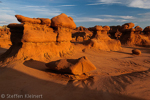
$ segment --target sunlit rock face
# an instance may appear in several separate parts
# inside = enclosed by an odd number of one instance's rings
[[[71,33],[72,29],[76,28],[76,26],[72,18],[64,14],[61,14],[51,19],[43,18],[31,18],[25,17],[21,15],[15,15],[18,21],[22,23],[20,24],[13,23],[8,25],[9,29],[10,27],[11,35],[11,39],[12,45],[10,49],[9,50],[8,49],[9,53],[7,51],[4,55],[6,59],[8,55],[10,58],[10,55],[15,58],[18,59],[29,59],[40,60],[44,61],[49,60],[54,57],[57,56],[63,56],[69,54],[73,52],[73,48],[70,42],[71,39],[72,41]]]
[[[10,29],[6,28],[0,28],[0,48],[7,48],[8,49],[11,45],[10,36],[11,34]]]
[[[97,25],[97,26],[90,28],[88,29],[92,31],[93,31],[94,35],[94,38],[92,38],[89,44],[90,47],[95,48],[106,51],[117,51],[121,49],[121,45],[120,41],[115,39],[111,39],[108,35],[108,33],[110,29],[110,27],[108,26],[102,26],[104,27],[100,26]]]

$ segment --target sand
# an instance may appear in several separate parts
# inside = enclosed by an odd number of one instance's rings
[[[88,73],[88,74],[81,76],[75,76],[66,74],[58,73],[51,71],[45,66],[45,62],[37,61],[33,60],[23,61],[15,61],[4,65],[2,64],[0,68],[0,94],[1,96],[0,100],[4,100],[10,98],[10,100],[24,100],[28,99],[35,100],[39,99],[44,100],[145,100],[149,100],[150,98],[150,47],[130,47],[122,46],[123,50],[112,52],[114,51],[103,51],[92,49],[87,48],[80,44],[74,46],[75,52],[73,55],[69,55],[61,58],[57,57],[52,59],[52,61],[56,61],[56,60],[65,58],[70,59],[76,59],[85,56],[95,65],[97,69]],[[132,49],[138,49],[142,51],[141,55],[132,55]],[[0,48],[0,54],[4,53],[7,49]],[[30,95],[36,95],[36,97],[28,96]]]

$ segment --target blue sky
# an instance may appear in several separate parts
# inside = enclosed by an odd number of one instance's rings
[[[128,22],[132,22],[142,27],[143,28],[147,26],[150,26],[150,0],[0,0],[0,25],[6,25],[10,23],[18,23],[14,15],[18,14],[29,17],[34,18],[40,17],[43,18],[51,18],[58,15],[62,13],[64,13],[73,18],[77,26],[92,27],[96,25],[103,25],[101,26],[108,25],[110,26],[115,25],[121,25]]]

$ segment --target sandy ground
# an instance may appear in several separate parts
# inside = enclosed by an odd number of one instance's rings
[[[65,56],[64,58],[73,59],[80,58],[78,57],[84,56],[88,57],[89,60],[95,65],[97,69],[89,73],[83,78],[80,76],[74,76],[53,72],[46,67],[44,62],[32,60],[26,61],[16,61],[11,63],[6,66],[0,67],[0,96],[1,94],[0,100],[6,100],[10,98],[10,100],[24,100],[32,98],[32,100],[36,99],[51,100],[146,100],[150,100],[150,47],[127,47],[123,46],[123,50],[115,52],[109,51],[110,52],[105,51],[101,51],[92,49],[88,49],[80,45],[75,45],[75,52],[73,55]],[[134,48],[137,48],[143,52],[140,56],[132,55],[130,51]],[[6,51],[6,49],[1,49],[0,54]],[[63,58],[53,58],[52,61],[58,60]],[[33,97],[28,95],[35,95]]]

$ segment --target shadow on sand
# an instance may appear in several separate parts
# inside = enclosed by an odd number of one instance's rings
[[[105,92],[94,90],[92,90],[85,86],[84,88],[80,88],[72,84],[72,81],[70,81],[65,85],[60,84],[50,81],[43,80],[26,74],[10,68],[2,68],[4,69],[0,69],[1,70],[0,77],[1,81],[0,82],[0,87],[1,89],[0,94],[17,94],[21,95],[30,94],[41,95],[42,93],[42,100],[145,100],[143,99],[142,99],[125,95],[118,94]],[[10,100],[16,100],[16,98],[12,99]],[[22,100],[26,100],[25,97],[24,99],[20,99]],[[35,98],[31,99],[34,100]]]

